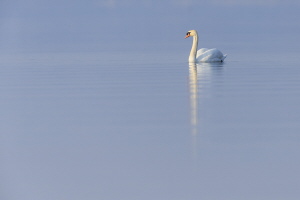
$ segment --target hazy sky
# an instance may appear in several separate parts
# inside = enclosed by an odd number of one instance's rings
[[[197,29],[205,39],[219,43],[223,41],[231,42],[250,40],[268,39],[273,35],[274,39],[285,38],[296,40],[299,34],[300,26],[298,22],[300,18],[299,10],[300,4],[298,0],[281,1],[277,0],[201,0],[169,0],[158,2],[147,0],[92,0],[88,1],[70,0],[54,0],[50,1],[40,0],[33,0],[15,1],[1,0],[0,19],[0,40],[2,50],[15,49],[38,50],[45,51],[53,49],[71,50],[116,48],[127,42],[141,44],[148,43],[171,43],[184,42],[180,39],[189,29]]]

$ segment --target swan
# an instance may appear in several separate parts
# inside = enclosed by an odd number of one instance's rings
[[[198,34],[196,30],[191,30],[187,32],[185,38],[187,38],[191,36],[193,36],[193,42],[189,57],[189,62],[193,63],[200,62],[223,62],[227,55],[223,55],[223,53],[219,50],[215,48],[212,49],[202,48],[197,51],[198,41]]]

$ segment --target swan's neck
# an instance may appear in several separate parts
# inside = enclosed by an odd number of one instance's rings
[[[195,63],[196,61],[196,57],[198,42],[198,36],[197,34],[193,36],[193,41],[192,46],[189,57],[189,62],[191,62]]]

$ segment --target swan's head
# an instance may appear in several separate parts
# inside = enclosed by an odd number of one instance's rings
[[[197,31],[195,30],[191,30],[187,32],[185,38],[187,38],[191,36],[196,36],[197,35]]]

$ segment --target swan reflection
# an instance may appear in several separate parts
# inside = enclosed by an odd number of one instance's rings
[[[198,129],[200,124],[199,119],[199,113],[197,112],[201,112],[201,108],[198,108],[199,102],[210,95],[210,91],[209,89],[212,84],[211,83],[214,79],[214,77],[219,78],[220,73],[219,73],[222,69],[223,63],[217,62],[219,63],[189,63],[189,76],[190,98],[190,119],[191,129],[193,148],[193,152],[196,157],[197,149],[197,136],[199,133]]]

